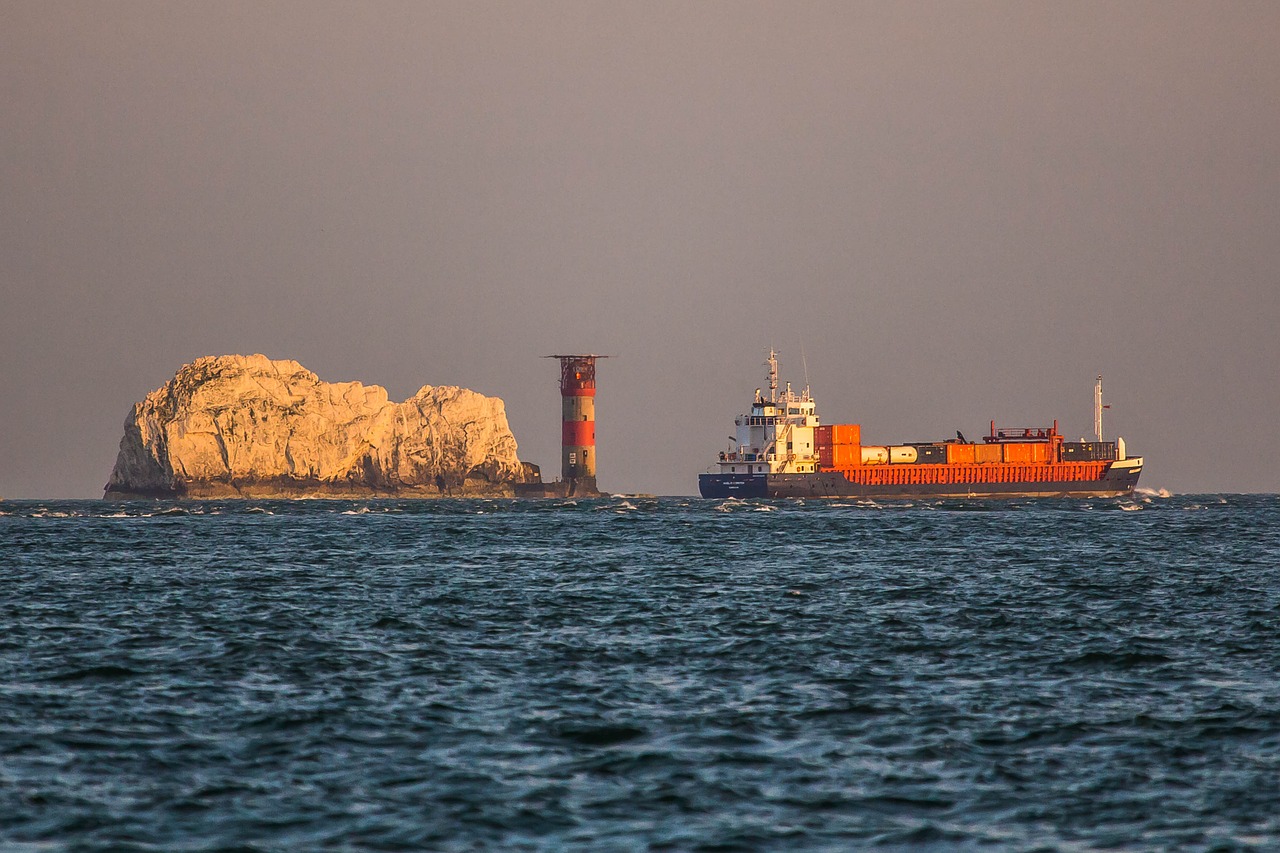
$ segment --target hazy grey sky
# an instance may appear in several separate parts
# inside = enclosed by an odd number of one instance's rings
[[[524,458],[558,474],[559,404],[550,352],[605,351],[598,402],[599,483],[610,490],[689,494],[761,380],[766,347],[782,351],[784,378],[803,384],[802,354],[823,420],[860,422],[868,442],[982,434],[989,419],[1032,426],[1058,418],[1071,436],[1090,432],[1093,376],[1106,374],[1110,423],[1149,461],[1142,485],[1180,491],[1280,491],[1280,2],[587,3],[59,2],[3,0],[0,22],[0,496],[99,497],[131,405],[198,355],[258,352],[298,360],[327,380],[382,384],[399,400],[426,384],[458,384],[503,398]]]

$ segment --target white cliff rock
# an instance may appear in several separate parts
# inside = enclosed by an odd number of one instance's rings
[[[374,495],[427,496],[481,494],[512,494],[515,484],[540,482],[537,468],[517,459],[517,444],[509,428],[502,400],[453,386],[425,386],[405,403],[391,403],[384,388],[352,382],[328,384],[293,360],[272,360],[262,355],[203,357],[183,367],[171,381],[134,406],[127,419],[118,457],[106,489],[106,497],[365,497]]]

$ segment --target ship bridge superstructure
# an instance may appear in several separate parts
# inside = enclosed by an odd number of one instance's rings
[[[749,412],[735,417],[735,435],[729,448],[719,454],[719,469],[722,474],[813,473],[818,465],[815,431],[820,424],[814,401],[807,386],[802,392],[793,392],[790,382],[779,392],[777,352],[771,349],[766,363],[769,391],[767,396],[758,388]]]

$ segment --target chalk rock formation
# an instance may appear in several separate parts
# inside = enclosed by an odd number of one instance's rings
[[[124,424],[124,436],[104,497],[322,497],[511,495],[516,484],[541,482],[538,467],[519,461],[502,400],[454,386],[425,386],[405,403],[390,403],[385,388],[355,382],[327,384],[295,361],[234,355],[201,358],[183,367],[171,381],[134,406]]]

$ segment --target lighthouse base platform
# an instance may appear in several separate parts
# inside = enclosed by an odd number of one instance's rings
[[[591,498],[608,497],[608,493],[601,492],[597,486],[595,477],[583,477],[556,481],[549,483],[534,483],[518,484],[515,488],[516,497],[531,498],[558,498],[581,497]]]

